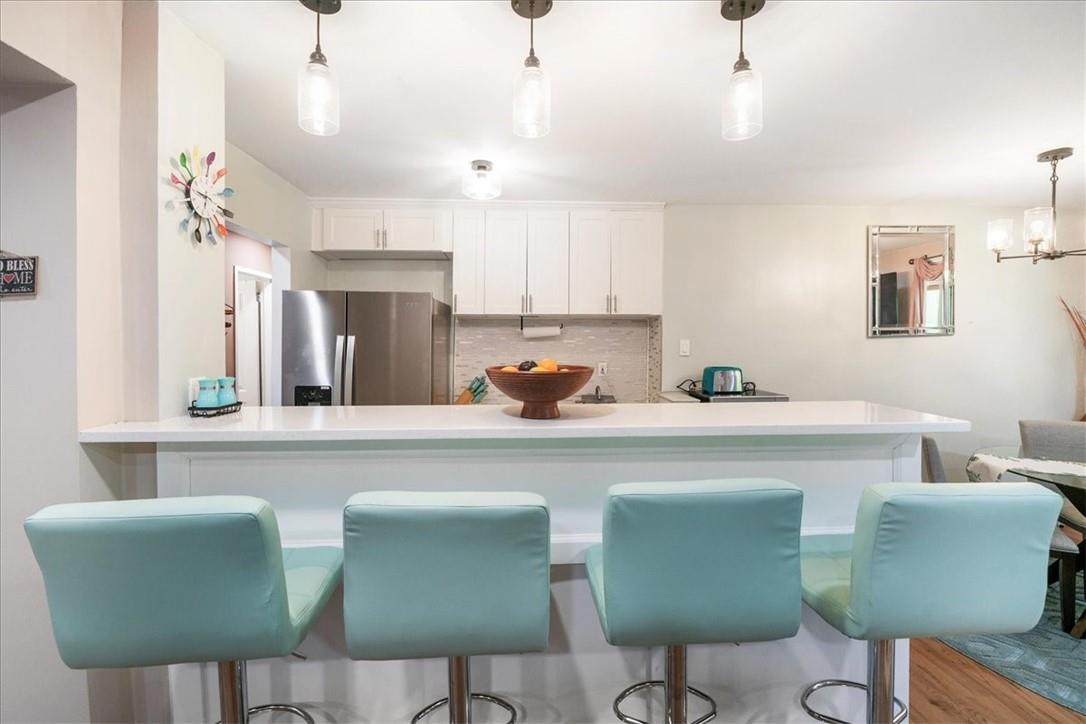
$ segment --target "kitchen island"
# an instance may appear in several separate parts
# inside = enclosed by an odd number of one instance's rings
[[[354,491],[380,489],[520,490],[541,493],[550,504],[552,532],[552,642],[547,654],[481,658],[473,664],[475,689],[501,692],[526,706],[529,721],[582,722],[611,720],[610,701],[623,687],[643,678],[660,678],[661,652],[613,648],[604,642],[580,564],[586,548],[600,540],[602,507],[608,486],[617,482],[777,476],[804,489],[803,533],[848,532],[851,528],[860,491],[870,483],[920,480],[920,434],[969,430],[966,421],[860,401],[710,404],[566,405],[559,420],[523,420],[516,405],[252,408],[231,417],[120,423],[81,431],[79,440],[86,445],[155,444],[158,496],[248,494],[269,500],[277,512],[284,542],[290,545],[339,544],[342,506]],[[312,701],[328,720],[407,721],[415,710],[444,693],[444,661],[350,662],[345,658],[340,597],[336,597],[301,649],[309,660],[251,662],[251,700]],[[722,721],[807,721],[797,701],[803,686],[819,678],[864,678],[865,645],[847,640],[805,608],[800,633],[790,640],[762,644],[690,647],[690,682],[717,697]],[[171,666],[170,703],[175,721],[215,719],[215,666]],[[830,707],[846,720],[862,711],[862,695],[841,692]],[[908,646],[898,646],[897,696],[908,700]]]

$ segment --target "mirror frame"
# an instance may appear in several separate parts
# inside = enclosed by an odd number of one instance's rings
[[[867,230],[868,277],[867,282],[867,338],[886,338],[952,336],[955,330],[955,283],[954,279],[955,265],[955,225],[868,225]],[[877,313],[879,306],[880,283],[878,239],[883,234],[888,235],[925,234],[942,234],[944,238],[944,255],[945,270],[942,278],[945,298],[943,306],[943,324],[937,327],[882,327],[878,325]]]

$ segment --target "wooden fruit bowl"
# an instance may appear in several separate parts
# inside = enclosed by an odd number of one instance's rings
[[[580,391],[592,376],[593,367],[581,365],[559,365],[559,370],[565,369],[569,372],[503,372],[500,365],[486,368],[486,374],[493,384],[502,392],[511,398],[523,402],[520,417],[530,419],[554,419],[560,417],[558,402],[567,398]]]

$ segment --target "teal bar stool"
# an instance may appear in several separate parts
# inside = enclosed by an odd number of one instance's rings
[[[275,516],[268,502],[252,497],[214,496],[66,504],[47,507],[26,520],[25,529],[44,578],[54,634],[62,660],[72,669],[160,666],[169,664],[218,662],[221,717],[228,724],[246,723],[251,714],[273,711],[289,712],[312,724],[312,716],[298,707],[278,703],[247,709],[245,660],[287,656],[301,643],[341,579],[342,551],[327,547],[282,548]]]
[[[499,697],[470,691],[470,656],[543,651],[547,644],[549,624],[550,551],[549,514],[544,498],[531,493],[413,492],[378,491],[355,494],[347,503],[344,514],[344,614],[348,655],[355,660],[448,658],[448,696],[424,708],[411,721],[416,722],[443,706],[448,706],[450,724],[469,724],[472,699],[485,701],[505,709],[511,724],[517,720],[515,707]]]
[[[606,640],[616,646],[667,647],[665,679],[634,684],[620,693],[612,705],[616,718],[628,724],[647,724],[621,711],[621,703],[631,694],[653,686],[664,688],[667,724],[687,724],[687,692],[708,703],[710,711],[692,723],[702,724],[716,717],[716,703],[709,695],[686,684],[686,645],[776,640],[793,636],[799,628],[801,611],[799,548],[803,494],[795,485],[779,480],[757,479],[613,485],[609,490],[603,521],[603,543],[587,550],[586,571]]]
[[[852,639],[868,641],[867,684],[833,679],[813,683],[802,693],[801,704],[814,719],[835,724],[847,723],[811,708],[809,697],[824,687],[843,686],[866,690],[866,721],[875,724],[903,721],[909,711],[894,695],[894,639],[1022,632],[1034,627],[1042,614],[1046,592],[1049,543],[1062,501],[1058,495],[1032,483],[966,484],[891,483],[868,486],[861,496],[853,534],[808,536],[802,539],[802,599],[833,627]]]

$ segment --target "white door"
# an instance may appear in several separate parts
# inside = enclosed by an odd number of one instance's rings
[[[452,210],[446,209],[407,208],[397,208],[384,210],[385,236],[383,240],[383,248],[388,250],[411,251],[451,251]]]
[[[574,211],[570,213],[569,276],[569,314],[607,314],[610,308],[611,278],[611,252],[609,211]]]
[[[381,232],[383,225],[382,209],[370,208],[324,208],[323,212],[322,247],[327,250],[380,250],[382,241]]]
[[[485,212],[484,269],[484,310],[486,314],[526,314],[526,276],[527,216],[525,211],[511,211],[498,210]]]
[[[484,263],[485,259],[484,246],[485,233],[484,222],[484,212],[480,209],[457,209],[453,215],[453,256],[452,263],[453,285],[453,314],[482,314],[484,310]]]
[[[235,312],[234,316],[235,348],[235,387],[238,399],[247,405],[261,405],[262,375],[261,345],[262,329],[259,291],[260,285],[258,279],[238,275],[235,279]]]
[[[662,212],[611,212],[611,314],[657,315],[662,313],[662,247],[663,243]]]
[[[532,314],[560,315],[569,314],[569,213],[565,211],[530,211],[527,216],[527,311]]]

